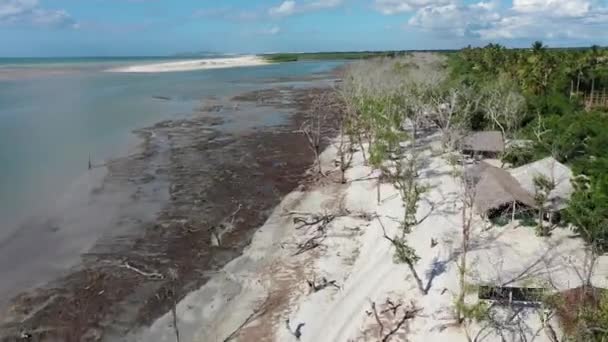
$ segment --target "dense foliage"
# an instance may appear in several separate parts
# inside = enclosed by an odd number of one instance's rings
[[[608,50],[595,47],[584,50],[549,50],[538,41],[528,50],[509,50],[499,45],[491,44],[483,48],[467,48],[450,56],[451,82],[468,84],[482,94],[502,83],[508,84],[525,99],[525,114],[516,122],[504,122],[508,116],[494,116],[503,122],[492,122],[487,115],[478,115],[476,121],[470,124],[473,129],[495,129],[497,125],[512,125],[511,130],[502,130],[508,138],[523,139],[522,144],[516,144],[505,153],[503,160],[517,166],[549,156],[570,166],[576,175],[574,181],[576,189],[563,216],[587,242],[593,252],[608,252],[608,113],[608,102],[598,103],[592,100],[608,94]],[[606,330],[608,299],[605,295],[597,307],[587,307],[577,312],[576,331],[569,337],[575,341],[608,341],[608,335]]]
[[[406,51],[364,51],[360,52],[329,52],[307,53],[280,53],[263,55],[269,62],[289,62],[311,60],[350,60],[367,59],[377,57],[391,57],[402,56],[406,54]]]
[[[506,132],[507,136],[531,141],[530,145],[518,145],[510,149],[504,156],[504,160],[515,165],[521,165],[550,155],[571,167],[577,176],[577,189],[566,212],[566,217],[589,243],[604,250],[608,248],[608,179],[606,175],[608,164],[608,120],[605,108],[595,106],[591,108],[588,101],[590,96],[602,96],[608,87],[608,51],[595,46],[589,49],[549,49],[537,41],[530,49],[510,50],[494,43],[482,48],[466,48],[450,56],[451,78],[453,83],[464,83],[483,93],[501,83],[509,84],[525,98],[525,115],[516,123],[501,122],[514,128]],[[475,129],[496,128],[485,116],[480,116],[472,125]]]

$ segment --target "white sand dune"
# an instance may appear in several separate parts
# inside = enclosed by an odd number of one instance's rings
[[[213,69],[243,67],[264,65],[269,63],[264,58],[252,55],[250,56],[244,56],[225,58],[202,59],[170,62],[151,64],[137,65],[121,67],[107,70],[108,72],[131,73],[153,73],[170,72],[187,71]]]
[[[375,302],[387,315],[387,299],[404,307],[413,302],[422,311],[396,332],[390,341],[467,341],[465,329],[454,325],[454,302],[459,291],[458,262],[461,239],[460,184],[451,174],[451,167],[443,156],[433,155],[429,148],[440,140],[433,136],[422,156],[429,162],[421,171],[421,182],[429,186],[418,212],[420,218],[429,216],[408,235],[409,244],[415,248],[421,260],[415,265],[424,283],[432,279],[428,294],[421,295],[406,265],[393,263],[394,248],[383,236],[378,220],[366,220],[358,213],[379,214],[390,236],[397,233],[403,210],[399,194],[391,184],[383,184],[381,188],[381,203],[376,202],[376,179],[367,179],[373,170],[364,164],[360,153],[356,155],[353,166],[347,173],[348,180],[359,180],[345,185],[329,181],[307,192],[296,191],[287,196],[256,234],[244,254],[213,275],[206,285],[189,295],[177,306],[178,325],[182,341],[221,342],[238,330],[229,340],[240,341],[297,341],[285,325],[288,318],[292,329],[303,323],[299,341],[329,342],[378,341],[379,327],[371,311],[371,303]],[[578,273],[585,267],[584,242],[571,236],[567,230],[557,229],[550,238],[537,238],[533,228],[508,226],[486,230],[478,220],[474,225],[472,242],[473,250],[469,252],[468,284],[550,284],[558,290],[579,286],[582,281]],[[327,226],[327,236],[321,247],[294,257],[298,245],[310,238],[316,229],[297,229],[289,212],[332,213],[346,208],[351,214],[336,219]],[[520,341],[522,332],[527,340],[550,341],[541,326],[542,312],[531,308],[520,315],[522,329],[504,332],[507,341]],[[170,312],[131,339],[139,341],[175,341],[175,333]],[[467,330],[472,337],[481,334],[479,341],[500,341],[504,338],[482,324],[473,323]],[[338,286],[311,293],[307,281],[324,278],[337,281]],[[608,274],[608,259],[604,256],[600,261],[594,279],[596,285],[605,287]],[[336,149],[332,146],[322,154],[325,170],[331,169],[336,156]],[[395,320],[384,316],[385,334],[395,326]],[[438,240],[438,246],[431,247],[431,238]],[[476,301],[476,293],[466,300]]]

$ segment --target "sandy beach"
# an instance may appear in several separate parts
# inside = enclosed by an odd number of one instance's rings
[[[190,341],[380,341],[378,322],[371,313],[372,302],[380,308],[385,334],[396,326],[401,311],[392,313],[390,308],[396,306],[420,309],[416,316],[394,332],[388,341],[467,341],[467,335],[480,335],[479,341],[497,341],[502,337],[482,324],[473,324],[465,328],[454,326],[453,321],[455,297],[458,291],[458,270],[460,210],[459,195],[461,188],[443,154],[435,152],[440,146],[438,137],[430,135],[423,144],[422,152],[427,164],[421,172],[421,180],[430,187],[417,214],[424,221],[414,231],[409,239],[421,258],[416,267],[430,290],[426,296],[421,296],[405,265],[393,263],[393,247],[383,236],[379,218],[389,234],[397,233],[402,209],[397,191],[389,184],[381,184],[381,203],[376,202],[376,180],[372,169],[365,165],[360,153],[355,157],[354,166],[347,173],[348,184],[340,184],[335,167],[336,149],[333,144],[322,155],[324,166],[331,171],[328,177],[309,188],[302,187],[285,198],[254,236],[251,244],[243,254],[214,275],[206,285],[190,294],[177,307],[177,323],[181,338]],[[549,238],[538,238],[532,229],[515,224],[488,230],[478,221],[475,225],[474,247],[469,253],[473,266],[466,282],[473,284],[550,284],[560,291],[581,285],[580,271],[584,268],[583,240],[571,237],[567,230],[558,230]],[[510,341],[520,340],[522,332],[527,340],[551,341],[542,328],[543,311],[533,307],[525,309],[517,325],[506,338]],[[149,327],[131,336],[128,340],[147,341],[175,341],[175,330],[172,314],[167,314]],[[329,214],[335,217],[326,226],[327,236],[318,247],[304,253],[298,253],[302,244],[315,234],[315,225],[304,227],[295,219]],[[592,281],[605,287],[608,274],[608,257],[602,257]],[[320,283],[323,278],[333,284],[314,292],[308,282]],[[298,326],[301,336],[297,339],[293,335]],[[439,242],[431,248],[431,238]]]
[[[45,340],[139,341],[247,341],[421,341],[554,341],[545,326],[560,327],[559,316],[538,305],[521,306],[516,309],[491,303],[495,321],[470,321],[456,325],[455,305],[461,289],[459,263],[461,257],[464,187],[449,152],[442,144],[442,136],[436,128],[423,128],[415,146],[409,146],[419,159],[418,180],[425,187],[415,215],[418,223],[406,237],[420,259],[414,265],[427,291],[423,295],[407,266],[395,262],[395,248],[386,237],[399,235],[404,208],[398,189],[378,177],[360,148],[351,146],[354,157],[341,182],[337,132],[331,125],[324,126],[320,159],[323,177],[312,167],[313,159],[308,143],[299,130],[311,114],[312,103],[331,91],[326,85],[334,80],[328,77],[320,88],[282,86],[248,92],[225,100],[209,101],[199,115],[189,119],[164,121],[136,132],[145,140],[141,152],[111,164],[107,186],[135,185],[134,199],[144,203],[159,190],[151,185],[156,178],[168,187],[169,203],[153,221],[138,222],[138,232],[103,241],[83,257],[86,267],[70,274],[53,286],[17,297],[2,326],[11,335],[1,336],[7,341],[25,331]],[[566,228],[555,228],[550,236],[542,237],[516,220],[500,227],[490,225],[477,214],[472,222],[465,278],[467,304],[481,303],[477,290],[484,285],[545,288],[557,293],[584,285],[589,260],[584,241]],[[267,121],[267,108],[289,110],[293,115],[270,129],[246,128],[225,122],[220,113],[260,123]],[[608,256],[599,257],[591,281],[595,286],[608,287]]]
[[[136,73],[152,73],[169,72],[188,71],[212,69],[244,67],[264,65],[269,63],[264,58],[251,55],[253,56],[245,56],[226,58],[203,59],[182,61],[162,63],[153,64],[137,65],[115,68],[107,70],[109,72]]]

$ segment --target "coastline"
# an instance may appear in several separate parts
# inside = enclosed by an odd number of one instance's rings
[[[270,210],[305,177],[304,173],[313,159],[303,136],[295,132],[300,125],[311,98],[319,90],[288,88],[245,94],[231,101],[203,108],[190,119],[164,121],[135,133],[144,139],[139,152],[110,162],[108,176],[95,195],[99,195],[112,188],[127,187],[134,190],[129,197],[135,204],[127,209],[135,213],[121,216],[118,232],[103,239],[90,251],[83,255],[83,264],[60,279],[42,288],[21,295],[13,301],[11,311],[2,316],[1,341],[8,340],[24,331],[44,340],[63,339],[71,340],[86,336],[98,340],[113,340],[139,326],[144,326],[168,310],[174,302],[207,281],[212,273],[237,255],[248,243],[254,230],[262,225]],[[234,110],[245,113],[260,106],[266,108],[251,113],[258,128],[244,129],[238,125],[230,125],[219,116]],[[170,203],[148,219],[137,216],[144,213],[147,202],[159,196]],[[287,121],[276,125],[272,119],[269,127],[265,122],[275,109],[287,112]],[[214,229],[221,229],[222,243],[219,247],[212,244]],[[231,107],[234,101],[240,104],[238,109]],[[154,273],[162,274],[162,279],[155,279]],[[178,274],[177,279],[170,279],[171,274]]]
[[[444,154],[438,152],[441,144],[439,136],[431,134],[422,141],[420,152],[425,161],[420,178],[430,189],[425,195],[417,214],[421,224],[415,228],[410,240],[422,259],[416,265],[429,289],[428,295],[421,295],[406,266],[394,262],[392,245],[383,236],[382,224],[389,234],[398,234],[402,206],[396,190],[391,184],[381,183],[381,202],[376,201],[376,180],[372,169],[366,165],[360,152],[356,153],[352,167],[347,172],[347,184],[340,184],[339,170],[336,166],[337,150],[333,143],[321,155],[322,165],[329,171],[327,177],[295,190],[285,197],[255,234],[243,254],[226,265],[203,286],[187,295],[175,308],[176,319],[170,311],[147,328],[129,336],[128,341],[175,341],[176,325],[181,339],[200,342],[233,341],[379,341],[467,341],[469,335],[484,334],[480,341],[519,340],[523,335],[527,340],[552,341],[543,331],[542,311],[534,307],[524,307],[522,317],[513,330],[493,331],[482,322],[460,327],[454,323],[454,304],[458,291],[458,275],[460,200],[460,185],[452,175],[452,168]],[[501,283],[523,286],[550,281],[557,291],[575,287],[584,281],[577,276],[586,263],[582,240],[571,237],[568,231],[558,231],[549,239],[537,237],[532,230],[514,223],[488,231],[478,218],[475,222],[474,249],[469,253],[476,266],[466,280],[472,284]],[[314,215],[334,215],[326,227],[326,237],[319,246],[302,254],[299,248],[315,234],[317,225],[303,226],[297,218],[315,222]],[[608,276],[608,255],[600,259],[593,283],[605,284]],[[323,278],[331,285],[314,290],[310,284],[322,284]],[[417,315],[401,321],[412,307]],[[378,318],[373,316],[372,303],[378,307]],[[477,297],[469,294],[466,301],[474,302]],[[431,237],[438,240],[437,247],[430,244]]]
[[[262,57],[252,55],[250,56],[245,56],[225,58],[200,59],[194,60],[179,61],[150,64],[134,65],[108,69],[107,72],[124,73],[156,73],[169,72],[190,71],[229,68],[246,67],[272,64]]]

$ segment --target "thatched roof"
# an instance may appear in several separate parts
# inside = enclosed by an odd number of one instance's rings
[[[503,152],[505,149],[505,145],[503,137],[501,131],[482,131],[478,132],[473,132],[463,138],[461,145],[462,150],[468,151],[485,152]]]
[[[490,165],[485,163],[480,163],[477,168],[470,171],[471,179],[477,179],[475,187],[475,197],[474,202],[478,212],[485,213],[491,209],[496,209],[509,204],[516,202],[532,207],[535,207],[534,199],[530,193],[523,189],[516,179],[507,171]],[[479,172],[478,176],[474,176],[474,172]]]
[[[534,178],[540,174],[551,181],[555,187],[549,195],[547,206],[551,209],[558,210],[565,208],[570,197],[574,190],[571,181],[573,174],[571,170],[565,165],[560,163],[552,157],[548,157],[539,161],[525,165],[510,171],[511,175],[520,183],[523,188],[531,194],[536,194],[536,188],[534,184]]]
[[[491,167],[493,166],[485,161],[482,161],[478,163],[468,167],[465,169],[465,173],[466,181],[469,186],[476,186],[480,180],[484,173],[487,168]]]

